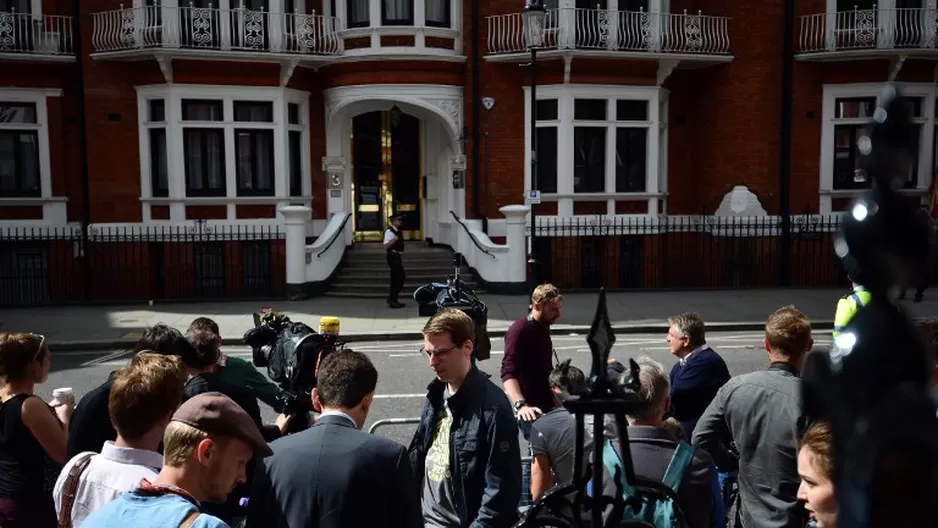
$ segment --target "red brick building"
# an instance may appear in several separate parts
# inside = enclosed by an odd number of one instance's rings
[[[278,225],[277,207],[298,203],[312,206],[311,237],[319,234],[331,214],[350,211],[357,239],[375,239],[391,209],[407,213],[408,238],[453,245],[459,225],[452,218],[487,219],[484,229],[497,242],[505,233],[498,207],[520,203],[531,179],[528,161],[530,56],[524,45],[521,0],[212,0],[125,0],[0,0],[0,225],[8,231],[22,227],[75,228],[87,222],[98,235],[118,226],[125,233],[160,226],[192,234],[206,225],[233,233],[210,256],[195,249],[189,260],[216,268],[252,252],[275,268],[283,252],[275,235],[263,249],[241,249],[239,232]],[[540,216],[562,219],[590,214],[628,218],[712,214],[733,186],[747,186],[771,215],[780,211],[784,2],[721,2],[709,0],[548,0],[546,43],[537,60]],[[910,176],[909,195],[922,195],[936,166],[936,0],[870,1],[813,0],[797,2],[794,42],[792,137],[789,180],[792,213],[842,211],[850,197],[869,184],[856,166],[855,132],[869,120],[875,98],[891,75],[904,87],[921,126],[918,167]],[[152,242],[126,258],[153,261],[149,252],[172,253],[172,244],[156,251]],[[250,283],[220,271],[215,281]],[[1,274],[24,273],[7,261]],[[165,273],[156,266],[152,281]]]

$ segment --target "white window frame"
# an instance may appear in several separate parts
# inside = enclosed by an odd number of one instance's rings
[[[62,90],[41,88],[0,88],[0,101],[6,102],[35,104],[37,123],[0,124],[0,130],[28,130],[37,132],[38,139],[39,163],[41,194],[37,197],[0,197],[0,206],[26,206],[41,205],[43,209],[42,224],[67,225],[66,197],[53,197],[52,186],[51,159],[47,98],[52,97],[62,97]],[[36,219],[30,220],[13,220],[12,223],[37,223]]]
[[[879,100],[885,87],[885,83],[859,83],[855,84],[823,84],[822,124],[820,152],[819,214],[833,214],[832,203],[834,199],[854,197],[864,193],[864,189],[852,190],[835,190],[833,186],[834,158],[834,133],[835,125],[868,123],[873,119],[835,119],[836,103],[837,99],[852,98],[875,97]],[[935,146],[936,104],[937,86],[931,83],[895,83],[902,96],[921,97],[923,118],[914,120],[923,127],[920,139],[916,188],[906,191],[912,193],[927,192],[933,171],[933,154]]]
[[[141,197],[144,221],[152,221],[151,205],[170,205],[170,222],[176,223],[186,221],[185,205],[227,205],[227,220],[237,220],[236,208],[237,204],[273,204],[278,207],[299,201],[308,202],[312,199],[309,195],[311,171],[310,162],[309,93],[287,88],[273,87],[191,85],[146,85],[137,88],[139,136]],[[184,128],[219,128],[224,129],[226,194],[220,197],[186,197],[185,165],[183,132]],[[235,129],[272,129],[274,133],[274,196],[237,196],[237,171],[235,141]],[[167,133],[168,182],[169,192],[166,198],[152,197],[152,187],[148,128],[166,127]],[[303,197],[289,197],[289,148],[287,131],[302,129],[302,163]],[[223,120],[210,122],[182,121],[182,103],[183,99],[199,99],[221,101],[223,106]],[[273,103],[273,123],[234,122],[234,101],[260,101]],[[147,124],[148,100],[164,99],[166,124]],[[299,104],[302,125],[288,125],[288,103]]]
[[[347,25],[347,0],[335,0],[335,13],[332,13],[331,0],[323,0],[323,14],[337,18],[341,29],[340,37],[344,39],[370,37],[370,47],[345,50],[344,55],[349,56],[385,55],[391,53],[405,55],[431,55],[447,57],[461,56],[463,52],[463,44],[461,36],[463,8],[463,0],[449,0],[450,25],[446,27],[426,25],[426,0],[413,0],[413,25],[383,25],[382,12],[383,0],[368,0],[369,18],[367,26],[350,28]],[[381,47],[381,35],[389,36],[414,35],[414,46]],[[426,46],[426,37],[454,38],[454,50]]]
[[[558,119],[554,121],[540,121],[537,126],[556,126],[558,135],[557,170],[557,193],[541,194],[543,202],[557,201],[557,217],[593,216],[595,215],[574,215],[574,201],[607,201],[607,216],[631,217],[659,214],[659,202],[666,192],[665,159],[667,144],[666,120],[669,93],[665,88],[654,86],[589,85],[537,85],[537,100],[556,99],[558,104]],[[645,192],[633,193],[615,193],[615,151],[616,135],[607,131],[606,138],[606,192],[592,193],[574,192],[574,126],[584,126],[599,125],[613,131],[618,128],[647,128],[646,145],[646,179]],[[609,104],[606,121],[574,121],[574,99],[605,99]],[[648,121],[615,121],[607,118],[614,115],[615,101],[620,99],[645,100],[648,104]],[[530,123],[531,109],[530,86],[524,87],[525,128],[524,191],[531,189],[531,136]],[[615,214],[615,203],[626,201],[647,201],[647,213],[639,214]]]

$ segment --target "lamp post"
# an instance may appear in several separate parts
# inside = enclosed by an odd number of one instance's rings
[[[537,49],[543,45],[546,10],[543,4],[543,0],[528,0],[522,12],[524,31],[525,43],[531,53],[530,126],[530,140],[531,144],[530,161],[531,190],[539,190],[537,167],[537,137],[536,133],[537,111],[537,96],[536,92],[537,82],[537,71],[536,67]],[[530,247],[528,261],[528,270],[529,290],[532,291],[539,283],[539,268],[536,255],[536,204],[532,203],[530,208],[531,224],[531,230]]]

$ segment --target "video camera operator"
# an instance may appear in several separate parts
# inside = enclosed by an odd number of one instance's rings
[[[285,315],[267,308],[254,314],[255,326],[244,334],[244,342],[252,348],[253,364],[257,367],[266,367],[269,377],[278,384],[281,391],[275,410],[294,417],[284,434],[295,433],[306,429],[316,422],[311,396],[317,384],[318,369],[323,359],[344,345],[339,340],[340,320],[334,317],[322,317],[319,334],[306,324],[292,321]]]

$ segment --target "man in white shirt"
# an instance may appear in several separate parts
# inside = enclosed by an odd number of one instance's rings
[[[384,234],[383,245],[387,253],[387,260],[390,270],[390,277],[389,292],[387,300],[389,307],[394,308],[401,308],[406,306],[398,301],[398,296],[404,285],[406,275],[404,269],[402,259],[402,254],[404,250],[404,242],[403,233],[400,228],[403,222],[403,215],[398,214],[389,216],[389,220],[391,224]]]
[[[166,427],[182,400],[187,373],[180,357],[141,352],[136,355],[130,364],[115,373],[109,398],[109,416],[118,434],[116,441],[106,441],[100,453],[81,452],[66,463],[57,480],[53,493],[57,515],[61,521],[66,515],[73,528],[78,528],[89,514],[123,494],[138,487],[142,479],[153,480],[162,468],[164,458],[158,451]]]

